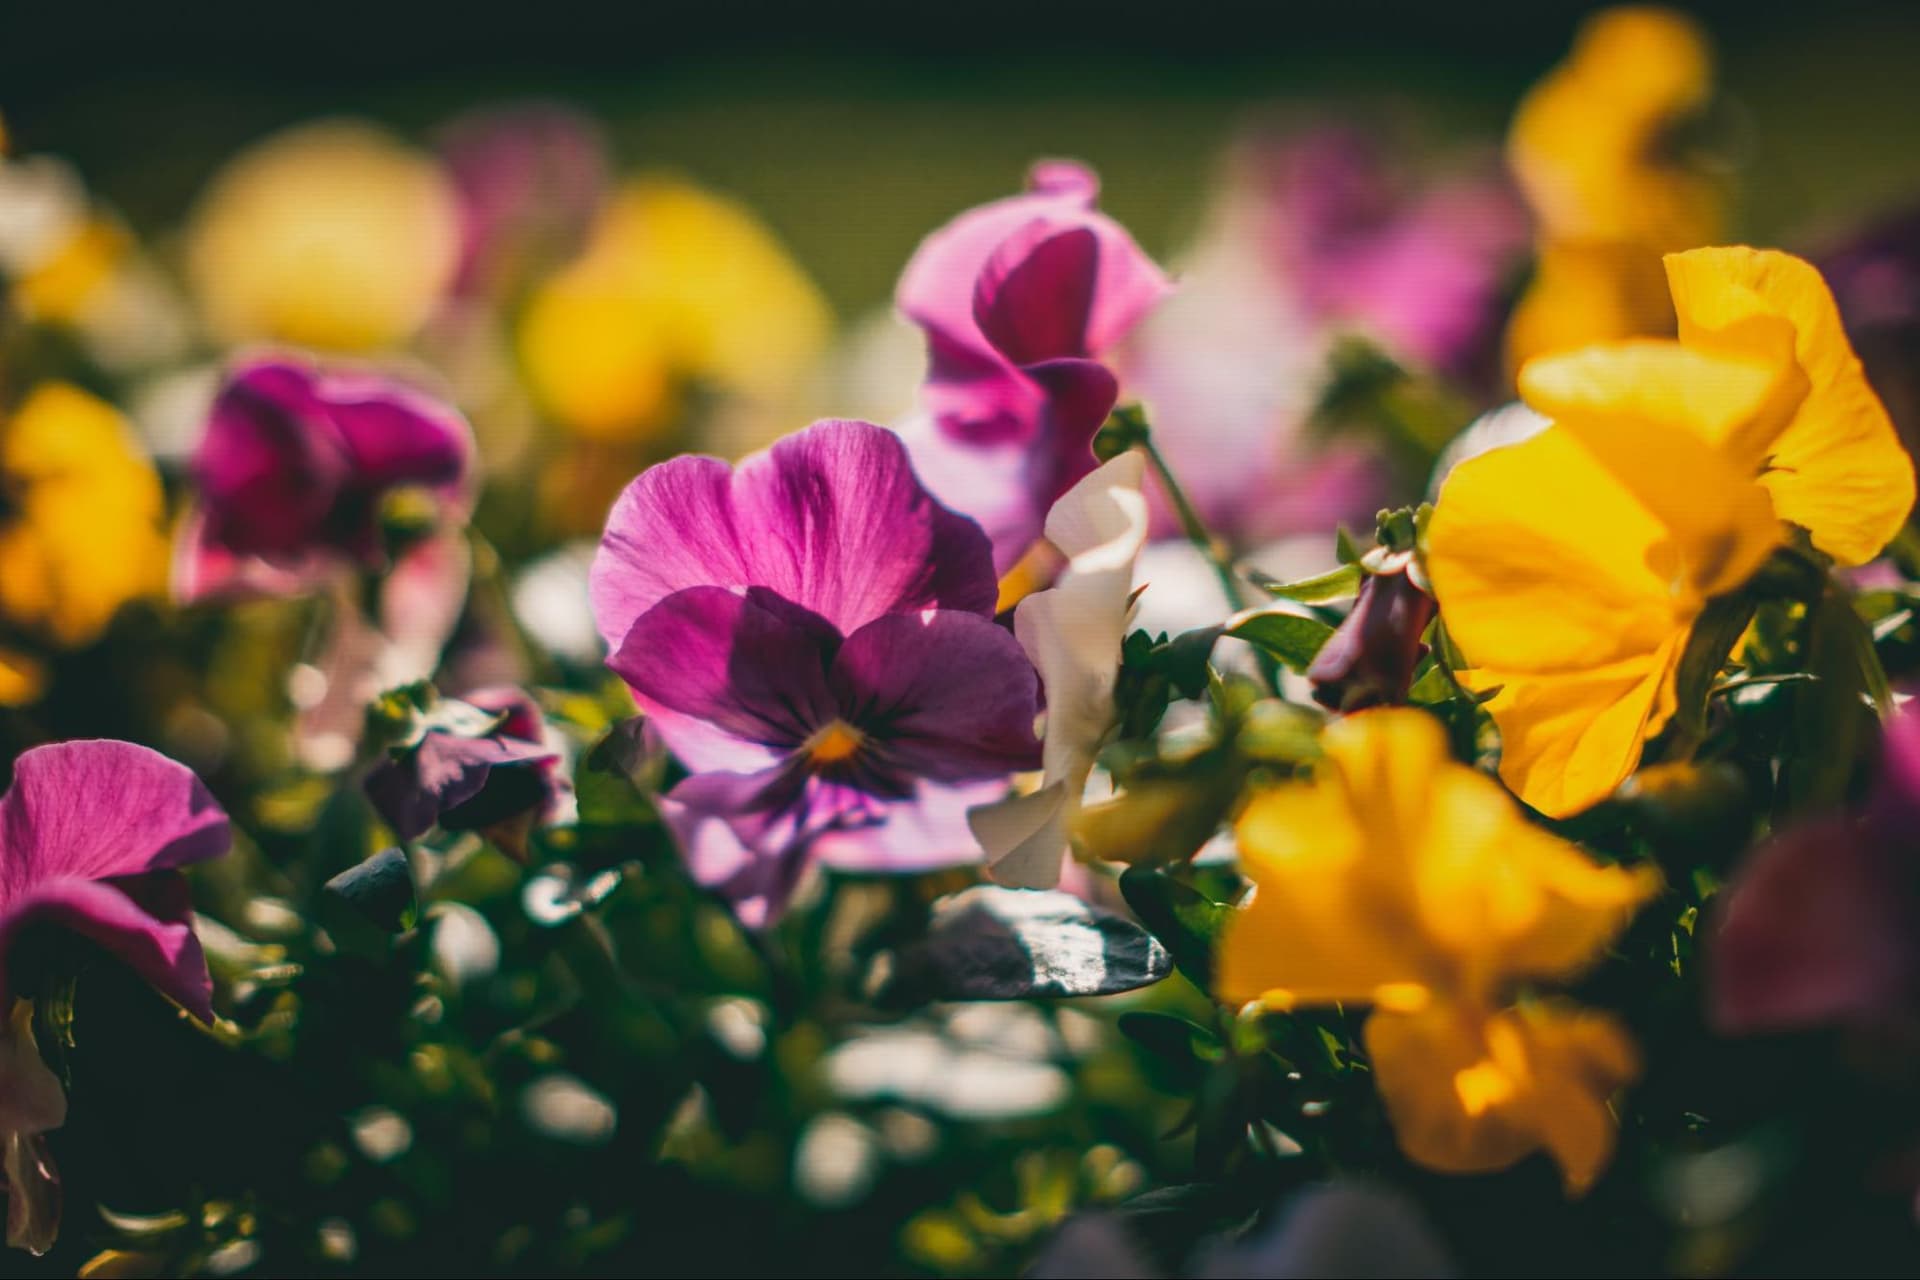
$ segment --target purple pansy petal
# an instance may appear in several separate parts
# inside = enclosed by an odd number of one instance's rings
[[[364,786],[371,803],[402,840],[414,840],[427,832],[446,811],[478,797],[496,768],[528,765],[554,759],[554,753],[538,743],[503,737],[470,738],[430,731],[406,758],[381,760],[368,774]]]
[[[853,421],[825,421],[787,438],[732,471],[713,458],[680,458],[649,468],[623,494],[611,516],[589,579],[596,621],[611,650],[618,651],[637,618],[672,592],[695,586],[763,587],[849,631],[885,613],[923,608],[956,609],[990,615],[997,595],[988,541],[973,522],[938,505],[915,476],[899,438],[882,428]]]
[[[969,614],[936,612],[926,615],[893,615],[866,625],[847,639],[834,662],[830,679],[844,719],[868,733],[891,767],[926,779],[948,783],[973,780],[1039,767],[1040,744],[1033,730],[1038,708],[1038,678],[1017,641],[1001,626]]]
[[[19,894],[10,895],[0,913],[0,993],[9,992],[6,964],[22,929],[32,924],[55,924],[87,937],[127,964],[136,974],[204,1021],[212,1019],[212,986],[202,949],[191,925],[191,908],[184,879],[174,872],[157,872],[125,881],[101,882],[72,877],[38,881]]]
[[[6,910],[38,883],[57,878],[92,880],[182,865],[223,855],[231,844],[227,817],[191,770],[143,746],[112,740],[82,740],[36,747],[17,759],[13,785],[0,800],[0,910]]]
[[[892,806],[884,822],[836,827],[824,831],[812,840],[812,854],[821,864],[848,872],[908,874],[979,863],[982,853],[967,824],[966,810],[1004,797],[1008,786],[1003,782],[978,782],[951,786],[922,782],[911,800]]]
[[[763,593],[741,596],[720,587],[694,587],[665,598],[636,621],[607,665],[629,683],[642,707],[674,714],[657,719],[657,727],[670,749],[694,770],[729,767],[734,761],[715,761],[700,750],[706,741],[687,741],[678,731],[691,719],[746,743],[783,751],[798,747],[814,729],[834,719],[837,709],[825,675],[841,638],[825,621],[790,606],[776,609]]]
[[[785,787],[788,775],[778,768],[755,774],[702,774],[686,779],[658,801],[660,816],[675,836],[692,879],[727,898],[738,919],[749,928],[764,928],[779,916],[810,864],[810,816],[803,805],[766,809],[760,806],[761,797]]]
[[[900,433],[934,497],[949,508],[967,512],[990,540],[995,574],[1006,574],[1043,532],[1045,508],[1033,498],[1035,486],[1030,480],[1036,454],[1023,443],[977,444],[958,440],[938,429],[930,416],[920,415],[903,422]]]
[[[460,205],[463,255],[454,290],[463,296],[489,288],[503,288],[542,260],[566,253],[582,241],[608,185],[609,167],[604,136],[595,121],[559,104],[525,103],[471,113],[456,119],[441,132],[438,149]]]
[[[1868,806],[1868,819],[1874,829],[1890,839],[1912,841],[1914,832],[1920,832],[1920,709],[1903,710],[1887,719],[1882,726],[1881,754],[1876,784]]]
[[[352,461],[354,487],[377,492],[398,486],[456,487],[466,472],[472,449],[471,432],[462,417],[446,406],[389,380],[362,374],[335,374],[320,378],[315,393],[326,406]]]
[[[1023,366],[1060,357],[1088,357],[1086,330],[1099,268],[1100,244],[1093,230],[1081,226],[1058,231],[1042,218],[1019,230],[998,248],[985,265],[975,285],[973,304],[975,321],[986,340],[1009,362]]]
[[[191,464],[196,485],[205,502],[209,535],[230,550],[241,554],[282,555],[298,552],[312,541],[334,507],[351,470],[346,448],[314,392],[310,372],[291,362],[270,358],[241,368],[224,384],[211,409],[207,432]]]
[[[1894,874],[1899,851],[1887,848],[1873,829],[1852,819],[1834,819],[1793,828],[1751,854],[1737,881],[1720,897],[1708,943],[1712,1021],[1726,1033],[1762,1032],[1888,1016],[1912,998],[1919,949],[1904,903],[1910,903],[1911,881]]]

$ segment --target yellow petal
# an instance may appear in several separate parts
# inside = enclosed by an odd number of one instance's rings
[[[185,241],[188,273],[211,328],[228,341],[270,339],[336,350],[372,350],[405,341],[428,320],[456,266],[459,246],[458,212],[451,188],[435,161],[371,125],[335,120],[300,126],[272,136],[235,157],[210,183],[192,218]]]
[[[1664,527],[1675,569],[1685,580],[1674,587],[1699,599],[1738,588],[1781,540],[1772,500],[1752,479],[1764,445],[1785,418],[1777,390],[1785,375],[1779,367],[1759,360],[1707,354],[1670,341],[1645,339],[1593,346],[1531,362],[1521,371],[1520,386],[1526,401],[1580,443]]]
[[[1566,431],[1551,428],[1526,441],[1482,454],[1455,467],[1442,489],[1428,532],[1425,563],[1447,627],[1471,665],[1510,674],[1579,672],[1655,653],[1686,618],[1676,619],[1671,576],[1653,565],[1671,557],[1667,529]]]
[[[1595,961],[1661,882],[1653,867],[1627,868],[1598,865],[1576,846],[1521,818],[1511,799],[1490,777],[1455,767],[1437,774],[1431,784],[1415,885],[1423,931],[1439,945],[1466,959],[1465,984],[1489,996],[1514,978],[1563,979],[1574,975]]]
[[[1637,1075],[1637,1057],[1626,1034],[1604,1015],[1551,1004],[1497,1013],[1437,1001],[1416,1012],[1378,1011],[1367,1021],[1365,1040],[1382,1100],[1402,1151],[1414,1162],[1443,1172],[1476,1173],[1506,1168],[1534,1151],[1544,1150],[1560,1164],[1569,1193],[1579,1194],[1592,1184],[1611,1157],[1617,1128],[1607,1104],[1610,1095]]]
[[[1779,360],[1778,325],[1791,325],[1793,358],[1808,387],[1797,411],[1772,442],[1768,468],[1762,479],[1781,518],[1807,528],[1816,547],[1846,564],[1865,563],[1889,543],[1909,515],[1916,494],[1913,467],[1883,406],[1868,384],[1842,326],[1831,294],[1815,267],[1789,254],[1741,247],[1699,249],[1671,255],[1665,261],[1680,325],[1681,342],[1698,349]]]
[[[14,649],[0,648],[0,706],[20,706],[36,701],[44,689],[47,677],[44,664],[29,654]]]
[[[1533,274],[1509,322],[1505,340],[1508,370],[1517,370],[1535,356],[1570,350],[1592,343],[1646,335],[1671,335],[1675,316],[1660,262],[1660,248],[1637,241],[1566,241],[1549,239],[1538,247]]]
[[[1599,666],[1559,673],[1502,672],[1496,668],[1478,668],[1459,674],[1463,684],[1477,691],[1499,689],[1486,705],[1501,734],[1500,778],[1527,804],[1552,818],[1571,816],[1607,798],[1638,766],[1646,740],[1659,732],[1673,712],[1675,668],[1686,636],[1678,632],[1653,653]]]
[[[163,500],[158,477],[138,451],[126,422],[110,406],[68,385],[48,384],[36,389],[21,406],[0,439],[0,467],[18,491],[17,511],[0,534],[0,608],[15,624],[44,630],[60,644],[77,645],[91,641],[128,599],[160,593],[165,581],[166,545],[162,530]]]
[[[1642,242],[1655,249],[1683,247],[1713,238],[1722,215],[1722,195],[1709,179],[1662,160],[1661,139],[1674,125],[1703,106],[1711,90],[1711,52],[1698,26],[1681,15],[1657,8],[1625,7],[1600,12],[1582,27],[1570,56],[1523,99],[1509,133],[1508,154],[1515,173],[1548,238]]]
[[[1227,929],[1220,950],[1219,991],[1228,1000],[1242,1001],[1282,992],[1286,1003],[1315,1003],[1372,1000],[1377,989],[1425,981],[1429,968],[1403,894],[1376,892],[1365,870],[1367,861],[1381,852],[1367,847],[1343,787],[1294,783],[1262,792],[1251,800],[1236,827],[1241,869],[1256,886],[1254,898]]]

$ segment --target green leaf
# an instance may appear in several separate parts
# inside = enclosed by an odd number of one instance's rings
[[[397,933],[413,928],[417,922],[417,903],[411,869],[405,854],[399,848],[388,848],[330,879],[324,887],[328,895],[352,908],[358,915],[382,930]]]
[[[1357,594],[1365,575],[1357,563],[1347,563],[1319,575],[1285,584],[1261,574],[1256,579],[1258,585],[1271,596],[1301,603],[1322,603],[1348,598]]]
[[[1845,799],[1859,751],[1868,736],[1870,699],[1886,685],[1866,627],[1843,593],[1829,591],[1812,607],[1807,624],[1806,667],[1816,680],[1795,686],[1794,734],[1803,749],[1792,758],[1786,772],[1787,791],[1796,810],[1816,812],[1838,808]]]
[[[910,1008],[935,1000],[1006,1000],[1107,995],[1149,985],[1166,977],[1173,968],[1167,948],[1137,924],[1116,913],[1100,910],[1065,892],[1020,890],[981,884],[950,896],[937,903],[926,935],[878,961],[868,980],[876,1000],[887,1007]]]
[[[1197,1080],[1206,1060],[1219,1058],[1221,1050],[1218,1039],[1205,1028],[1177,1015],[1152,1010],[1123,1012],[1118,1019],[1118,1029],[1156,1059],[1190,1081]]]
[[[1268,653],[1297,673],[1303,673],[1323,645],[1334,633],[1334,627],[1315,619],[1291,614],[1271,612],[1254,614],[1244,618],[1228,629],[1227,634],[1246,640]]]
[[[1176,967],[1203,991],[1210,991],[1213,975],[1215,946],[1226,925],[1235,915],[1234,907],[1209,900],[1196,889],[1152,867],[1139,866],[1128,869],[1119,879],[1124,899],[1146,927],[1164,944]]]
[[[1674,718],[1677,750],[1669,754],[1672,759],[1685,759],[1705,736],[1708,701],[1732,651],[1754,616],[1757,604],[1751,596],[1744,594],[1717,598],[1709,602],[1693,626],[1676,674],[1677,711]]]

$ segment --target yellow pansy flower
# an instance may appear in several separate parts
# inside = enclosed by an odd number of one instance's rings
[[[1364,1036],[1378,1086],[1402,1149],[1416,1162],[1447,1172],[1498,1169],[1542,1148],[1555,1157],[1574,1191],[1588,1186],[1610,1157],[1614,1130],[1606,1098],[1636,1075],[1634,1047],[1609,1017],[1552,1002],[1514,1003],[1522,983],[1566,981],[1590,965],[1659,886],[1657,872],[1597,865],[1573,845],[1528,822],[1496,781],[1450,759],[1441,726],[1418,709],[1381,709],[1353,714],[1329,725],[1323,737],[1324,758],[1313,779],[1257,793],[1236,825],[1242,872],[1256,885],[1253,900],[1231,925],[1221,946],[1219,988],[1229,1000],[1262,999],[1277,1007],[1341,1001],[1373,1003]]]
[[[560,424],[585,439],[613,442],[645,441],[669,424],[681,385],[695,382],[751,399],[770,400],[788,395],[818,357],[830,335],[831,313],[818,289],[767,229],[744,206],[681,180],[657,177],[632,181],[603,209],[582,255],[535,293],[522,320],[518,343],[528,378],[539,401]]]
[[[1694,21],[1666,9],[1633,6],[1604,10],[1583,25],[1568,59],[1542,79],[1522,101],[1508,135],[1509,164],[1537,220],[1538,249],[1535,275],[1512,318],[1507,336],[1509,361],[1515,369],[1533,356],[1611,339],[1670,333],[1674,319],[1660,270],[1660,254],[1716,240],[1725,221],[1724,194],[1714,179],[1681,163],[1669,144],[1677,126],[1703,109],[1712,93],[1711,47]]]
[[[1501,775],[1523,800],[1551,816],[1565,816],[1604,799],[1638,764],[1645,741],[1661,731],[1677,709],[1676,673],[1694,624],[1712,598],[1738,589],[1782,541],[1785,521],[1805,527],[1816,547],[1851,565],[1868,559],[1896,533],[1914,502],[1913,468],[1849,347],[1829,294],[1812,266],[1775,251],[1701,249],[1667,258],[1683,337],[1604,344],[1531,362],[1521,373],[1521,395],[1555,424],[1532,439],[1468,460],[1448,476],[1428,531],[1426,562],[1443,618],[1469,665],[1462,682],[1495,693],[1487,704],[1502,738]]]
[[[458,211],[451,188],[436,162],[374,126],[351,121],[326,121],[284,130],[240,154],[213,179],[192,218],[186,238],[187,271],[206,319],[216,336],[227,342],[269,340],[335,351],[373,351],[405,342],[428,320],[453,275],[459,250]]]
[[[73,387],[53,382],[35,389],[0,431],[0,617],[10,631],[64,647],[86,644],[98,636],[121,605],[134,598],[158,594],[165,585],[166,561],[162,491],[157,475],[139,449],[125,420],[109,405]],[[36,659],[10,649],[0,653],[0,701],[21,702],[36,697],[43,677]]]

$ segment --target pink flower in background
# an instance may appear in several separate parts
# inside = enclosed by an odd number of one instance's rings
[[[509,289],[542,267],[565,259],[582,243],[609,185],[610,167],[605,138],[595,120],[559,104],[534,102],[474,111],[456,118],[439,131],[438,150],[454,189],[460,215],[461,253],[453,290],[460,296]]]
[[[230,841],[227,817],[190,770],[145,748],[120,741],[87,739],[27,750],[15,763],[13,785],[0,800],[0,1153],[8,1201],[8,1244],[42,1253],[52,1244],[60,1216],[59,1184],[42,1134],[65,1123],[65,1095],[34,1049],[29,1021],[16,1015],[11,977],[15,946],[31,927],[49,925],[73,931],[94,942],[199,1019],[212,1019],[212,983],[192,922],[191,903],[179,867],[225,854]]]
[[[980,521],[993,543],[995,567],[1004,573],[1037,538],[1053,501],[1094,468],[1090,442],[1117,400],[1119,384],[1106,360],[1133,328],[1173,287],[1122,226],[1097,210],[1098,179],[1082,165],[1056,161],[1035,166],[1027,193],[972,209],[925,239],[900,278],[895,300],[901,312],[927,334],[929,366],[922,398],[929,417],[909,433],[917,468],[941,500]]]
[[[1376,137],[1355,129],[1327,128],[1275,141],[1256,138],[1240,156],[1241,178],[1266,211],[1266,242],[1274,271],[1295,285],[1309,315],[1320,325],[1359,330],[1399,359],[1458,377],[1490,369],[1495,358],[1509,279],[1528,248],[1529,226],[1523,206],[1493,165],[1423,184],[1408,179],[1408,167]]]
[[[187,525],[176,566],[176,593],[185,600],[239,590],[281,595],[305,589],[340,565],[380,568],[384,555],[381,524],[384,502],[399,490],[420,489],[436,503],[436,524],[465,518],[467,474],[473,450],[470,428],[455,410],[390,379],[363,372],[325,373],[292,358],[275,356],[247,362],[230,374],[212,406],[206,432],[191,462],[199,502]]]
[[[1386,473],[1373,447],[1361,440],[1315,441],[1308,430],[1328,385],[1335,340],[1350,332],[1369,338],[1398,362],[1472,382],[1496,369],[1507,278],[1526,247],[1527,226],[1519,204],[1498,177],[1468,174],[1420,186],[1406,180],[1379,143],[1357,130],[1337,129],[1247,140],[1233,155],[1224,192],[1204,233],[1181,265],[1179,293],[1144,322],[1124,354],[1122,369],[1129,391],[1145,403],[1158,445],[1197,508],[1214,530],[1245,550],[1294,534],[1366,522],[1388,497]],[[1155,537],[1177,536],[1178,521],[1155,483]]]
[[[732,468],[716,458],[684,457],[656,466],[629,485],[610,517],[590,581],[596,621],[610,649],[609,667],[627,681],[659,738],[691,772],[662,804],[697,880],[723,891],[749,925],[775,916],[810,862],[903,872],[978,859],[963,811],[996,793],[985,786],[1038,763],[1036,674],[1012,636],[991,621],[997,592],[990,547],[977,525],[935,503],[916,478],[899,438],[869,423],[820,422]]]
[[[1791,825],[1754,850],[1714,906],[1714,922],[1708,940],[1710,1014],[1715,1025],[1730,1034],[1769,1032],[1843,1023],[1882,1025],[1911,1021],[1920,1010],[1920,711],[1908,708],[1885,721],[1879,777],[1864,809]]]

